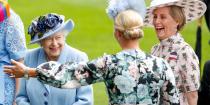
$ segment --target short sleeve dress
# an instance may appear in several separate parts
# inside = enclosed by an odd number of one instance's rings
[[[11,11],[11,16],[7,19],[0,23],[0,82],[0,105],[2,104],[5,105],[12,105],[14,99],[15,93],[15,80],[11,78],[6,74],[3,73],[3,65],[9,65],[10,63],[10,59],[18,60],[24,58],[26,51],[25,35],[24,31],[24,27],[22,22],[19,16],[12,10]]]

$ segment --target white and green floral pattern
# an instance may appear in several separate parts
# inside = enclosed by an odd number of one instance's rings
[[[41,65],[37,68],[38,76],[37,76],[40,81],[59,88],[74,88],[80,86],[91,84],[99,82],[104,82],[107,88],[108,93],[109,97],[109,101],[110,105],[137,105],[135,104],[142,105],[179,105],[179,94],[176,88],[175,83],[175,79],[172,71],[167,63],[163,59],[148,55],[143,52],[139,50],[129,49],[131,50],[125,50],[118,53],[114,55],[105,55],[99,58],[86,63],[85,62],[75,63],[71,63],[69,62],[65,64],[59,64],[55,62],[48,62]],[[170,97],[168,99],[163,97],[164,96]],[[168,102],[166,103],[162,102]]]
[[[180,94],[180,101],[181,105],[188,105],[188,102],[186,97],[184,93],[192,91],[196,91],[199,89],[200,83],[200,75],[199,62],[197,57],[195,53],[189,44],[187,44],[181,36],[180,34],[176,34],[178,35],[173,35],[173,36],[167,39],[161,41],[160,43],[153,47],[152,52],[153,55],[164,58],[166,60],[167,60],[172,69],[172,70],[174,73],[176,81],[176,85],[179,90]]]

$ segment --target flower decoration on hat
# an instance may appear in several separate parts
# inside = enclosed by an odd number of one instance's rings
[[[59,26],[64,22],[64,17],[60,16],[62,15],[52,14],[53,13],[41,16],[34,20],[32,22],[28,29],[28,34],[32,35],[31,36],[31,40],[33,40],[36,35],[40,38],[44,36],[43,35],[49,31],[54,29]]]
[[[144,18],[144,17],[146,13],[146,5],[144,0],[109,0],[109,4],[106,10],[107,14],[113,19],[122,11],[130,9],[131,10],[133,10],[137,12]]]

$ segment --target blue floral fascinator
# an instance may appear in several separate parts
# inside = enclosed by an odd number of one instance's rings
[[[44,39],[48,37],[54,35],[52,34],[56,33],[60,31],[63,31],[65,36],[67,36],[70,31],[74,28],[74,22],[70,19],[65,22],[64,23],[64,18],[66,18],[62,15],[59,15],[54,13],[50,13],[45,15],[40,16],[34,20],[33,20],[28,29],[28,33],[31,37],[30,45],[31,44],[33,44],[39,42],[39,41]]]
[[[106,11],[110,18],[111,17],[112,19],[116,19],[114,18],[121,12],[129,9],[132,10],[133,10],[139,13],[142,17],[143,18],[145,17],[146,13],[146,7],[145,0],[108,0],[108,6],[106,10]]]

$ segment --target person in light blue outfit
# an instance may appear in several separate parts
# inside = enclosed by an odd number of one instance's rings
[[[27,52],[25,59],[25,65],[32,67],[36,67],[41,64],[48,61],[56,61],[62,64],[66,62],[71,62],[88,61],[88,57],[85,53],[73,48],[65,43],[65,38],[68,34],[73,28],[74,24],[72,20],[68,20],[64,23],[64,16],[53,13],[49,13],[49,14],[44,15],[32,21],[32,22],[28,29],[28,32],[31,36],[31,44],[38,43],[39,43],[41,47],[39,48],[33,49]],[[16,98],[16,104],[19,105],[92,105],[93,103],[93,93],[92,86],[90,85],[79,88],[73,89],[60,89],[47,85],[45,85],[40,82],[35,78],[31,78],[29,79],[21,79],[21,81],[19,91]]]
[[[12,105],[14,101],[15,94],[17,87],[16,85],[18,85],[18,81],[16,78],[16,80],[9,77],[11,75],[5,74],[3,72],[3,65],[9,65],[11,64],[10,59],[14,59],[20,62],[23,62],[23,59],[26,52],[25,36],[24,31],[24,27],[22,22],[19,16],[11,9],[7,7],[9,5],[6,1],[2,0],[4,1],[0,1],[1,7],[1,12],[4,10],[4,13],[8,12],[10,15],[6,18],[0,22],[0,105]],[[2,14],[1,14],[1,18],[2,18]],[[5,14],[3,15],[6,16]]]

